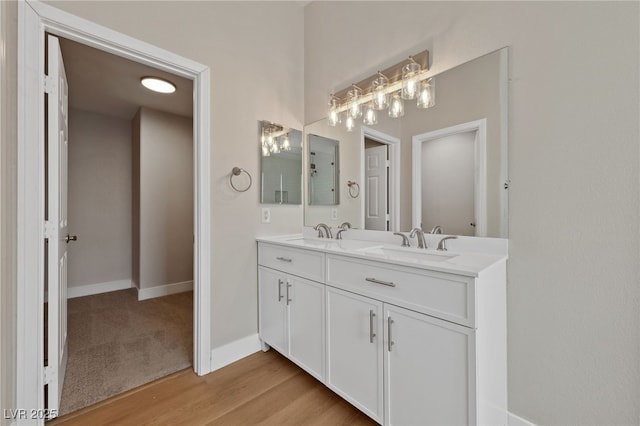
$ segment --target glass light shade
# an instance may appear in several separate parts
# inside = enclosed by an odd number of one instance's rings
[[[373,108],[376,110],[385,110],[388,106],[388,96],[386,92],[388,85],[388,80],[385,76],[380,76],[374,80],[372,84],[373,102]]]
[[[428,78],[430,79],[425,80],[420,83],[420,87],[418,95],[417,106],[419,108],[427,108],[431,107],[435,105],[435,97],[434,82],[433,78]]]
[[[155,77],[151,77],[147,76],[141,78],[141,84],[148,89],[159,93],[168,94],[176,92],[176,86],[169,81],[161,78]]]
[[[418,93],[419,84],[418,79],[421,69],[420,65],[414,62],[410,62],[402,68],[402,91],[401,95],[402,99],[409,100],[415,99]]]
[[[289,136],[290,135],[286,134],[283,139],[282,145],[282,149],[285,151],[289,151],[291,150],[290,139],[289,141]]]
[[[328,121],[329,126],[334,127],[338,124],[340,123],[340,115],[338,111],[338,105],[336,99],[332,99],[330,103],[330,108],[329,112]]]
[[[276,154],[280,153],[280,147],[276,142],[272,147],[271,149],[272,153]]]
[[[266,157],[270,156],[270,151],[269,147],[265,144],[263,144],[262,147],[262,155]]]
[[[347,117],[345,122],[346,130],[349,132],[353,131],[355,127],[355,119],[349,114],[347,114]]]
[[[363,120],[364,124],[369,125],[373,125],[377,124],[378,120],[377,119],[377,113],[375,109],[374,109],[372,104],[370,101],[365,108],[364,116]]]
[[[273,146],[275,142],[273,136],[270,134],[269,133],[266,140],[269,147],[271,147]]]
[[[357,118],[362,116],[362,110],[360,104],[360,99],[362,95],[362,91],[356,87],[354,87],[347,92],[348,104],[348,112],[353,118]]]
[[[389,116],[393,118],[398,118],[404,116],[404,103],[401,97],[400,92],[396,92],[392,97],[388,112]]]

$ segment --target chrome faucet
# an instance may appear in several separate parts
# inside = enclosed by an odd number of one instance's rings
[[[410,244],[409,240],[405,234],[399,232],[395,232],[394,235],[397,235],[402,237],[402,247],[410,247]]]
[[[409,237],[414,238],[412,237],[416,237],[418,242],[418,248],[422,248],[425,249],[427,248],[426,241],[424,236],[424,232],[419,228],[415,228],[411,230]]]
[[[352,227],[351,223],[349,222],[343,222],[339,227],[339,228],[346,229],[351,229]]]
[[[430,232],[430,234],[442,234],[442,227],[440,225],[436,225],[435,228],[434,226]]]
[[[342,233],[348,229],[350,228],[342,227],[337,231],[337,233],[335,237],[336,240],[341,240],[342,238]]]
[[[447,251],[446,244],[446,240],[455,239],[459,238],[456,236],[448,236],[443,238],[439,241],[437,248],[437,250],[442,251]]]
[[[314,230],[318,231],[318,237],[321,238],[328,238],[332,239],[333,237],[331,230],[329,226],[323,223],[318,223],[314,228]]]

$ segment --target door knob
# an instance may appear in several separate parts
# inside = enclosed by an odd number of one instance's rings
[[[76,235],[72,236],[71,237],[68,233],[67,236],[66,235],[65,240],[67,244],[71,241],[77,241],[77,239],[78,239]]]

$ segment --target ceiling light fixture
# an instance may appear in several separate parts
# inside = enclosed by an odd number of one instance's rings
[[[142,85],[148,89],[159,93],[168,94],[176,92],[176,86],[169,81],[158,77],[145,76],[140,79]]]
[[[329,106],[329,126],[335,126],[343,121],[349,132],[355,129],[355,119],[361,117],[364,109],[363,123],[367,125],[373,125],[377,123],[376,111],[387,109],[389,117],[398,118],[404,116],[404,107],[403,100],[410,100],[417,99],[417,108],[428,108],[435,105],[434,77],[428,76],[429,52],[425,50],[407,59],[331,95]],[[345,119],[341,118],[341,113],[345,113]]]
[[[289,137],[289,129],[277,124],[266,121],[261,121],[261,137],[262,155],[266,157],[272,154],[277,154],[281,152],[291,151],[292,147]]]

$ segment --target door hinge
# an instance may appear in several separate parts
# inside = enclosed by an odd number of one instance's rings
[[[45,221],[44,224],[44,236],[45,238],[49,238],[53,237],[54,233],[55,230],[50,221]]]
[[[385,164],[388,169],[390,166],[390,161],[388,160],[386,160]]]
[[[50,366],[45,366],[44,369],[43,375],[44,383],[45,385],[53,382],[54,378],[54,372],[52,367]]]
[[[44,75],[44,92],[48,94],[52,93],[55,87],[55,83],[54,79],[46,75]]]
[[[506,181],[504,183],[504,188],[505,190],[509,189],[510,184],[510,180]]]

